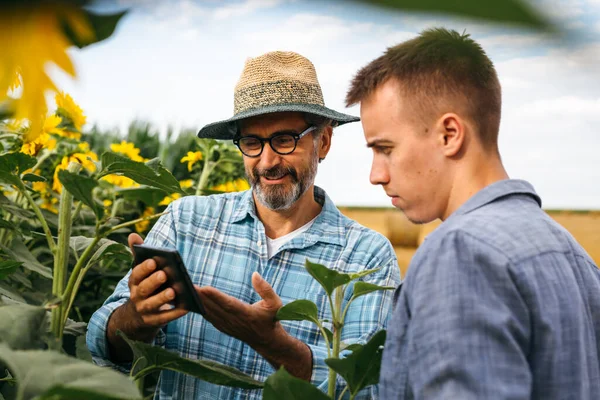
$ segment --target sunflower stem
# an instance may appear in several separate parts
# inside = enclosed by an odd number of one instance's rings
[[[53,281],[53,295],[57,297],[62,298],[65,286],[68,267],[72,219],[73,196],[66,188],[62,187],[59,209],[58,239],[54,262]],[[62,320],[67,304],[63,301],[60,306],[52,310],[51,329],[54,335],[57,339],[62,340],[63,328]],[[66,169],[68,172],[77,174],[81,168],[81,164],[74,162],[70,162]]]

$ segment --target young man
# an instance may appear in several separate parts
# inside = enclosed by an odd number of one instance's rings
[[[501,107],[501,89],[493,64],[479,45],[467,35],[443,29],[431,29],[413,39],[391,48],[358,72],[347,95],[348,106],[360,102],[362,122],[367,145],[374,150],[370,182],[381,185],[397,207],[416,223],[426,223],[438,218],[444,222],[425,241],[414,256],[403,285],[398,292],[385,346],[380,385],[383,399],[600,399],[600,272],[592,260],[568,232],[552,220],[541,208],[541,200],[529,183],[509,178],[502,164],[497,145]]]
[[[327,389],[327,348],[316,327],[308,322],[275,322],[275,315],[282,305],[298,299],[307,299],[317,303],[320,317],[331,320],[326,293],[304,268],[306,258],[342,272],[355,272],[370,268],[382,268],[364,280],[384,286],[399,285],[399,270],[393,249],[384,237],[355,223],[342,215],[322,189],[313,185],[319,161],[325,158],[330,148],[333,126],[359,120],[325,107],[313,63],[296,53],[273,52],[247,61],[234,95],[234,117],[206,126],[198,133],[202,138],[233,139],[244,155],[244,165],[253,190],[240,193],[199,197],[186,197],[171,204],[145,240],[146,245],[178,249],[207,311],[203,317],[180,309],[164,310],[175,294],[171,288],[155,294],[166,278],[151,260],[138,265],[121,281],[112,295],[90,320],[87,342],[96,362],[105,366],[130,361],[132,354],[115,331],[120,330],[132,338],[160,345],[187,358],[216,361],[236,368],[262,381],[281,366],[296,376]],[[343,332],[344,342],[364,342],[384,326],[391,309],[391,293],[377,292],[360,298],[350,306]],[[200,399],[261,398],[263,393],[213,385],[176,372],[163,371],[157,393],[159,398],[196,398]],[[374,386],[362,394],[366,399],[377,395]],[[130,244],[143,242],[139,236],[131,235]]]

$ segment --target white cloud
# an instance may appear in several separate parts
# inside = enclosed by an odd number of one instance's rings
[[[535,9],[542,13],[552,18],[563,21],[566,20],[570,20],[578,18],[585,14],[586,1],[580,0],[570,0],[567,2],[564,0],[537,0]]]
[[[220,20],[245,15],[263,8],[269,8],[274,7],[282,3],[284,0],[247,0],[240,3],[231,4],[219,7],[213,11],[213,17]]]
[[[519,108],[517,115],[531,117],[548,117],[553,116],[561,118],[565,117],[572,118],[585,118],[592,121],[600,122],[600,98],[592,99],[573,96],[564,96],[559,98],[540,99],[525,105]]]
[[[489,51],[491,48],[498,47],[508,47],[517,52],[527,47],[532,47],[550,44],[552,39],[550,37],[540,34],[501,34],[499,35],[494,35],[482,37],[476,39],[482,46],[485,49]]]
[[[277,27],[261,31],[248,33],[243,39],[246,44],[257,49],[290,48],[299,49],[296,51],[309,50],[314,47],[323,50],[339,41],[349,40],[353,36],[368,33],[374,26],[370,23],[350,23],[339,18],[331,16],[309,13],[302,13],[294,15],[280,23]]]
[[[124,126],[136,116],[151,121],[164,130],[167,124],[196,128],[231,115],[233,90],[246,58],[277,49],[298,51],[314,62],[328,107],[358,115],[358,108],[345,110],[343,101],[350,80],[358,69],[382,53],[387,47],[415,36],[422,28],[441,25],[461,31],[466,28],[475,40],[479,40],[495,62],[503,88],[503,117],[500,136],[501,153],[511,176],[530,180],[542,196],[547,207],[600,208],[600,161],[596,153],[600,143],[600,40],[581,46],[559,44],[542,36],[471,21],[438,17],[428,18],[381,13],[382,17],[356,12],[350,7],[332,8],[305,6],[312,3],[297,2],[293,7],[282,7],[283,0],[222,2],[181,0],[176,2],[145,3],[148,9],[131,14],[113,39],[77,53],[74,57],[81,77],[79,82],[59,81],[60,87],[70,92],[85,110],[91,123],[98,122],[104,127]],[[371,153],[365,146],[360,123],[354,123],[336,129],[330,154],[320,167],[317,183],[324,187],[336,203],[342,205],[390,205],[382,189],[369,184]],[[566,0],[543,3],[558,10],[570,7]],[[591,32],[600,25],[597,18],[591,22],[582,19]],[[587,9],[600,0],[589,0],[584,4],[577,2],[574,6]],[[567,10],[577,18],[581,15],[578,10]]]

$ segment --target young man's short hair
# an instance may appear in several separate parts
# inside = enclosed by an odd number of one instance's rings
[[[390,48],[381,56],[362,68],[353,79],[346,98],[347,107],[358,103],[367,97],[381,85],[393,78],[399,84],[402,96],[408,96],[420,121],[429,122],[447,112],[453,112],[471,119],[479,132],[481,142],[487,148],[497,148],[497,141],[501,112],[501,87],[493,64],[480,45],[467,35],[441,28],[424,30],[419,36]]]

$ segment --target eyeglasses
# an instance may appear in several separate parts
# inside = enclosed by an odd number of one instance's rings
[[[273,151],[281,155],[291,154],[296,149],[298,140],[300,139],[309,133],[317,129],[317,126],[310,126],[305,130],[298,134],[287,132],[276,133],[276,134],[268,138],[263,138],[253,135],[238,137],[233,140],[233,142],[245,156],[253,158],[259,157],[262,153],[265,142],[268,142]]]

